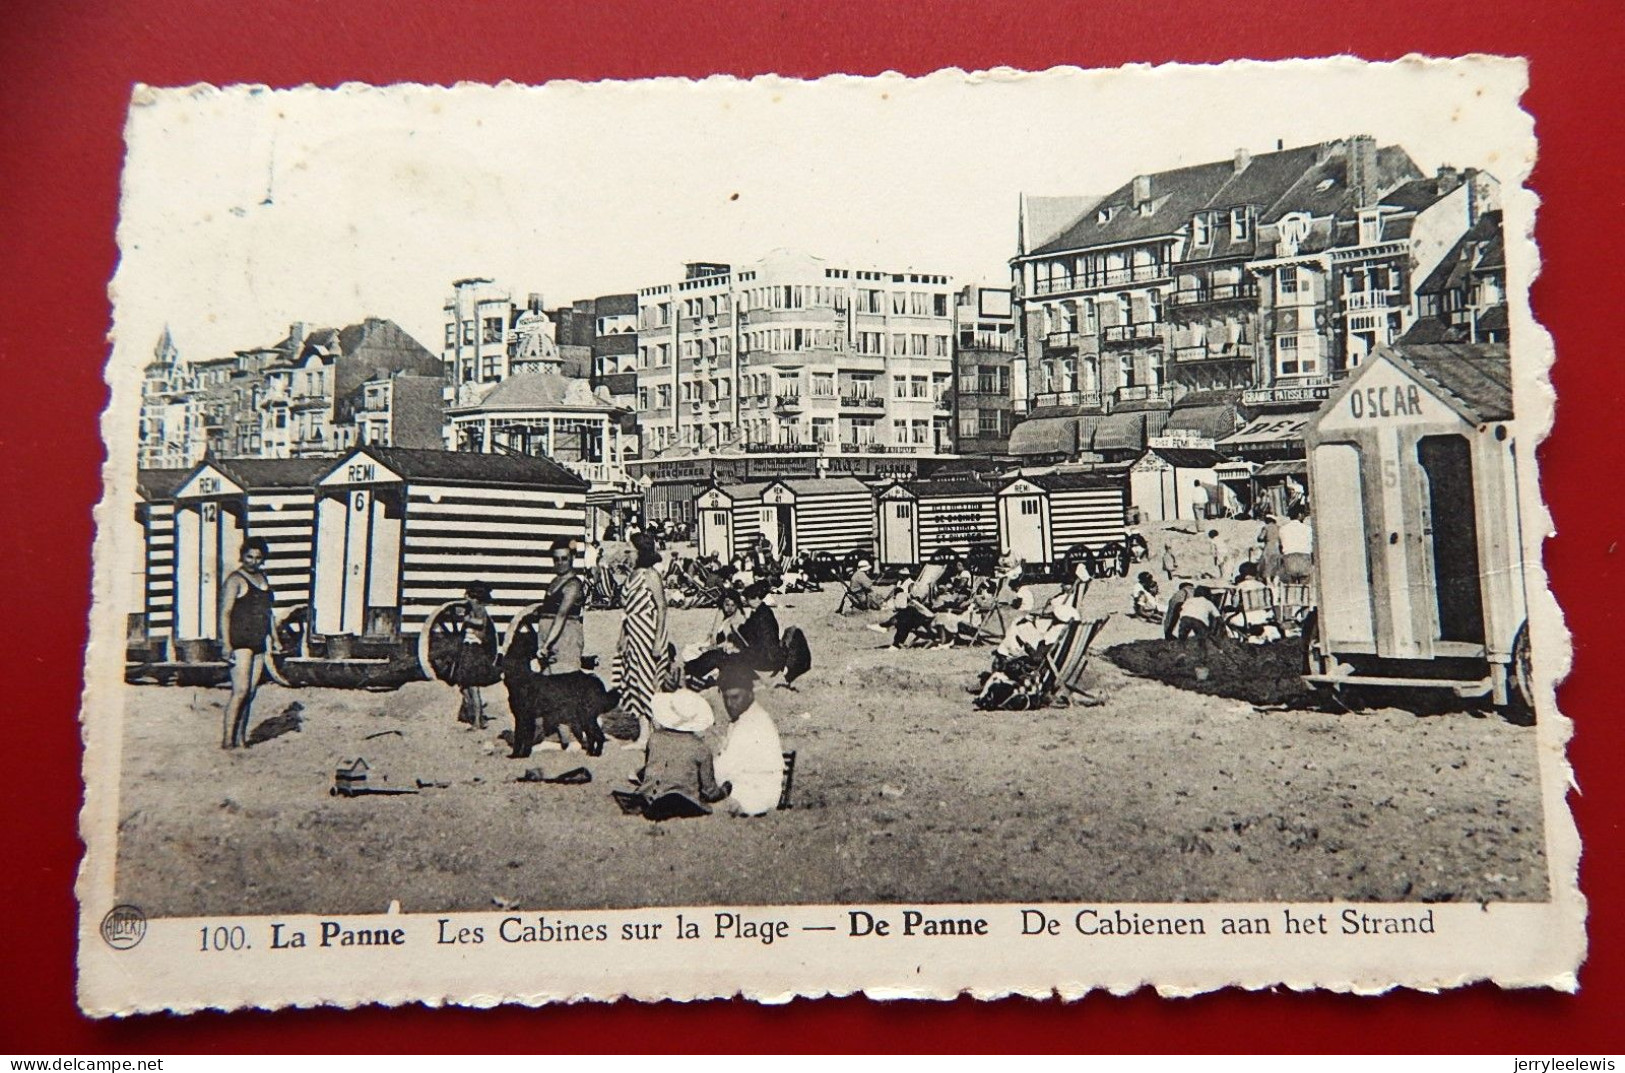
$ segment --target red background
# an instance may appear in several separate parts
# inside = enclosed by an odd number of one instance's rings
[[[0,1050],[90,1052],[702,1049],[1033,1049],[1249,1051],[1622,1051],[1615,1011],[1622,989],[1619,759],[1625,724],[1613,700],[1622,653],[1618,557],[1621,369],[1616,327],[1622,294],[1620,237],[1622,8],[1617,1],[1427,3],[1390,0],[1336,6],[1305,2],[923,3],[752,4],[744,0],[636,4],[491,2],[464,11],[451,4],[377,0],[343,4],[83,1],[19,4],[0,19],[0,266],[0,351],[4,356],[0,529],[6,549],[0,672],[7,694],[0,824]],[[1226,993],[1185,1001],[1094,996],[1074,1005],[1031,1001],[879,1004],[856,998],[767,1008],[740,1002],[494,1010],[314,1010],[89,1022],[74,1007],[73,972],[80,754],[76,720],[89,587],[92,506],[100,493],[102,383],[125,109],[133,80],[156,84],[522,81],[661,75],[927,72],[940,67],[1087,65],[1349,54],[1375,59],[1478,51],[1528,55],[1541,159],[1531,182],[1543,199],[1537,230],[1546,265],[1533,293],[1536,314],[1557,337],[1558,426],[1540,454],[1559,536],[1547,546],[1547,565],[1576,636],[1575,671],[1559,698],[1577,728],[1571,756],[1584,795],[1571,798],[1588,851],[1580,878],[1591,903],[1591,951],[1578,996],[1476,987],[1437,996],[1405,993],[1382,997]]]

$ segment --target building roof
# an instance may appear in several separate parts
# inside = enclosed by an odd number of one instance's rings
[[[983,481],[967,478],[950,478],[948,479],[901,482],[901,486],[917,498],[943,498],[985,495],[991,495],[995,489],[989,484]]]
[[[212,465],[244,490],[279,488],[309,488],[323,475],[333,467],[333,458],[297,458],[281,459],[245,457],[239,458],[207,460],[205,464]]]
[[[1504,344],[1470,344],[1466,343],[1412,344],[1401,343],[1378,351],[1377,356],[1386,354],[1398,359],[1399,364],[1418,373],[1445,397],[1454,401],[1481,422],[1508,420],[1513,416],[1511,370],[1509,352]]]
[[[550,370],[517,374],[497,383],[477,403],[452,407],[454,412],[486,412],[502,410],[539,410],[590,411],[608,413],[616,411],[616,407],[596,394],[589,381],[565,376]]]
[[[1018,249],[1023,252],[1035,250],[1059,236],[1086,215],[1093,212],[1102,199],[1094,195],[1060,196],[1042,196],[1022,194],[1020,202]]]
[[[1498,210],[1484,213],[1474,225],[1466,231],[1417,289],[1419,295],[1435,295],[1464,286],[1474,270],[1504,268],[1504,248],[1502,238],[1502,213]]]
[[[1124,472],[1121,468],[1109,472],[1093,471],[1059,473],[1055,472],[1015,477],[1006,482],[1006,487],[1017,480],[1025,480],[1049,492],[1122,487]]]
[[[824,495],[859,492],[867,493],[870,487],[856,478],[847,476],[820,478],[780,478],[771,483],[783,484],[796,494]]]
[[[172,496],[181,483],[183,478],[192,471],[189,467],[174,469],[138,469],[136,489],[139,496],[149,500],[166,499]]]
[[[1154,447],[1148,449],[1147,455],[1156,455],[1176,468],[1197,469],[1211,468],[1223,459],[1215,449]]]
[[[1459,178],[1451,184],[1439,177],[1427,177],[1412,180],[1401,184],[1381,197],[1380,204],[1417,212],[1430,207],[1462,186]]]
[[[558,463],[543,457],[517,454],[491,454],[391,447],[368,445],[357,450],[372,456],[392,471],[407,479],[442,480],[476,484],[541,485],[566,490],[587,490],[588,482]],[[338,468],[330,458],[326,463],[327,473]],[[339,464],[343,465],[353,454],[344,457]]]

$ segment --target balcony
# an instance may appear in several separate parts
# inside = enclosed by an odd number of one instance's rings
[[[1102,404],[1102,394],[1097,391],[1082,392],[1078,391],[1064,391],[1062,392],[1042,392],[1035,395],[1032,401],[1033,408],[1039,408],[1072,406],[1099,409]]]
[[[1407,304],[1402,293],[1395,291],[1359,291],[1345,293],[1342,297],[1343,309],[1348,312],[1354,312],[1402,307]]]
[[[608,485],[627,487],[631,483],[626,471],[616,464],[605,462],[563,460],[560,464],[594,485]]]
[[[781,394],[776,396],[773,408],[777,411],[787,412],[792,411],[799,411],[802,407],[802,400],[799,393],[793,394]]]
[[[1107,326],[1102,333],[1102,342],[1109,345],[1132,345],[1144,342],[1159,342],[1163,337],[1166,327],[1162,321],[1144,321],[1135,323]]]
[[[1069,331],[1047,333],[1043,340],[1043,348],[1045,352],[1051,352],[1069,350],[1075,351],[1080,347],[1083,337],[1080,333]]]
[[[840,400],[841,408],[853,409],[872,408],[883,409],[885,405],[885,398],[869,395],[841,395]]]
[[[1036,280],[1031,293],[1035,295],[1057,294],[1071,291],[1148,282],[1170,278],[1171,271],[1166,265],[1152,264],[1126,267],[1109,270],[1066,275],[1046,280]]]
[[[1258,287],[1255,279],[1243,282],[1227,284],[1213,284],[1205,287],[1181,289],[1171,294],[1168,299],[1168,305],[1178,307],[1192,307],[1238,301],[1255,301],[1258,296]]]
[[[935,399],[935,409],[941,413],[952,413],[954,405],[952,395],[945,394]]]
[[[1243,405],[1257,405],[1318,403],[1327,399],[1338,378],[1324,375],[1297,378],[1266,387],[1249,388],[1243,392],[1241,400]]]
[[[1131,385],[1118,388],[1115,394],[1118,403],[1144,402],[1164,402],[1171,401],[1171,392],[1167,387],[1159,385]]]
[[[1244,350],[1233,348],[1246,346],[1250,344],[1242,343],[1233,345],[1229,348],[1207,344],[1175,347],[1173,351],[1173,356],[1176,363],[1183,363],[1207,361],[1224,361],[1231,362],[1252,360],[1252,355]]]
[[[979,350],[1005,352],[1015,352],[1015,338],[1012,333],[978,332],[960,332],[958,338],[958,347],[962,350]]]

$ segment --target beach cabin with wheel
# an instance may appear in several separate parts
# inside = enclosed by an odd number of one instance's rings
[[[838,555],[856,551],[868,554],[872,551],[875,531],[873,497],[869,487],[854,477],[785,479],[769,482],[760,492],[758,531],[765,537],[774,555],[781,560],[803,553],[827,552]]]
[[[1524,554],[1519,505],[1529,459],[1520,460],[1509,356],[1504,344],[1401,344],[1375,351],[1325,403],[1307,429],[1309,495],[1313,509],[1317,612],[1309,643],[1306,680],[1319,687],[1449,688],[1464,697],[1488,696],[1497,705],[1532,706]]]
[[[555,540],[584,538],[587,482],[550,459],[514,454],[485,454],[364,446],[328,466],[316,483],[316,540],[307,631],[282,664],[291,679],[338,685],[385,685],[417,677],[443,678],[461,635],[465,588],[474,580],[490,583],[494,595],[488,606],[492,621],[502,625],[542,598],[553,575],[549,551]]]
[[[695,498],[698,552],[701,556],[713,555],[725,563],[736,554],[754,545],[760,530],[762,490],[767,487],[767,482],[712,486]]]
[[[140,609],[127,613],[127,677],[143,677],[152,665],[168,662],[174,603],[174,491],[189,471],[182,469],[147,469],[138,471],[136,486],[137,501],[131,519],[131,547],[138,547],[141,553],[131,567],[129,602]]]
[[[214,667],[223,674],[227,665],[219,629],[220,584],[239,565],[243,541],[252,536],[266,540],[269,550],[264,570],[276,596],[275,612],[279,620],[308,601],[313,534],[314,479],[331,464],[331,459],[205,459],[184,476],[173,492],[173,577],[172,660],[191,669]]]
[[[877,560],[881,569],[896,568],[912,569],[946,550],[968,559],[972,548],[992,548],[996,558],[999,539],[997,492],[992,486],[969,478],[937,481],[895,482],[878,490],[875,495]]]
[[[1212,448],[1186,447],[1152,447],[1129,468],[1130,505],[1138,509],[1143,520],[1155,522],[1195,518],[1207,508],[1215,496],[1223,498],[1216,469],[1222,457]]]
[[[1069,551],[1084,546],[1093,554],[1112,544],[1121,544],[1126,538],[1127,479],[1123,470],[1025,475],[1009,478],[998,490],[998,538],[1001,551],[1021,560],[1030,572],[1052,575],[1059,572]]]

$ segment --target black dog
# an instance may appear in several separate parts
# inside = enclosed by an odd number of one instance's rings
[[[514,640],[503,660],[503,674],[515,723],[510,758],[530,757],[534,743],[558,734],[561,726],[569,728],[591,757],[601,755],[606,739],[598,718],[619,704],[619,690],[609,690],[596,675],[581,671],[550,675],[541,674],[534,665],[535,633],[521,633]]]

